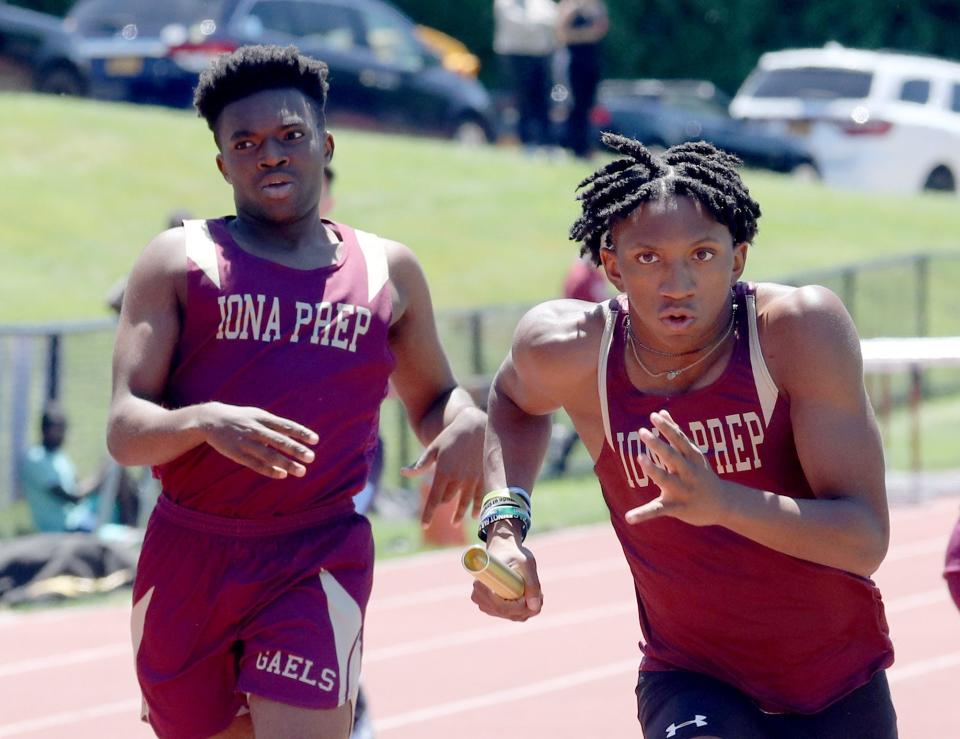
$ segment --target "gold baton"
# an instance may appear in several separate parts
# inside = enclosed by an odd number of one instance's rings
[[[525,584],[521,576],[503,562],[488,553],[482,545],[473,545],[462,554],[462,563],[465,569],[479,581],[500,597],[507,600],[516,600],[523,596]]]

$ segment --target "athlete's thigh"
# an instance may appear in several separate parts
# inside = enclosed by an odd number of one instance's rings
[[[641,672],[637,684],[638,716],[645,739],[691,739],[695,737],[719,737],[723,739],[768,739],[761,729],[759,709],[744,695],[729,685],[701,674],[677,670],[658,672]]]
[[[954,572],[948,572],[945,577],[951,597],[959,610],[960,608],[960,571],[956,571]]]
[[[897,717],[892,702],[885,672],[881,670],[867,684],[818,713],[810,716],[770,716],[767,721],[772,736],[785,739],[897,739]]]
[[[351,732],[353,711],[351,703],[347,703],[336,708],[325,710],[306,709],[274,701],[255,695],[250,695],[250,710],[256,739],[347,739]]]
[[[232,603],[222,592],[229,568],[229,542],[218,536],[211,536],[174,524],[161,517],[153,517],[148,527],[140,557],[134,589],[131,628],[137,675],[143,697],[143,718],[149,722],[160,737],[211,736],[225,729],[244,705],[243,697],[236,693],[237,659]]]
[[[352,516],[328,531],[298,532],[296,536],[287,535],[282,555],[293,567],[291,580],[249,619],[240,634],[243,646],[238,687],[240,691],[263,699],[304,709],[330,711],[355,701],[359,683],[364,615],[372,584],[373,549],[369,522],[361,516]],[[275,561],[282,556],[279,551],[268,556]]]

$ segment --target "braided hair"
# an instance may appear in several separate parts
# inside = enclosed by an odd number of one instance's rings
[[[287,87],[298,89],[313,104],[319,124],[324,124],[324,110],[328,88],[326,63],[301,54],[295,46],[254,45],[241,47],[233,53],[221,55],[201,74],[194,96],[194,105],[199,115],[206,120],[210,129],[215,131],[216,122],[225,107],[231,103],[259,92]]]
[[[671,196],[686,196],[698,201],[715,220],[729,229],[735,244],[752,241],[756,234],[760,210],[759,204],[752,199],[738,171],[741,160],[704,141],[683,143],[670,148],[660,156],[656,156],[639,141],[611,133],[602,133],[602,144],[625,157],[610,162],[579,183],[577,198],[582,203],[582,213],[570,228],[570,239],[581,243],[580,255],[589,254],[595,264],[600,265],[600,249],[604,246],[612,247],[609,234],[614,222],[627,216],[642,204]]]

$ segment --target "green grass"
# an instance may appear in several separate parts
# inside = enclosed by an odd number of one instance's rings
[[[0,97],[0,159],[4,164],[4,219],[0,226],[0,295],[0,322],[76,319],[107,315],[102,296],[119,276],[124,275],[146,242],[161,229],[168,212],[181,207],[209,217],[232,211],[231,193],[214,166],[214,144],[203,122],[189,112],[4,93]],[[576,212],[573,188],[593,168],[577,161],[552,162],[528,158],[512,148],[465,149],[445,142],[336,131],[337,214],[342,220],[409,244],[421,257],[439,309],[507,303],[530,303],[555,296],[575,249],[565,234]],[[765,213],[746,274],[756,280],[908,251],[957,249],[960,217],[957,199],[947,196],[897,197],[839,192],[768,173],[749,171],[744,175]]]
[[[102,297],[117,278],[125,274],[145,243],[162,228],[168,212],[184,207],[200,217],[232,212],[231,192],[215,170],[213,141],[203,122],[189,112],[17,94],[0,94],[0,160],[5,166],[0,231],[0,323],[94,318],[108,315]],[[578,209],[572,195],[577,182],[594,168],[580,162],[531,159],[509,148],[465,149],[446,142],[336,131],[336,214],[341,220],[409,244],[422,260],[439,310],[507,304],[527,304],[556,296],[576,249],[565,234]],[[949,194],[902,197],[836,191],[773,174],[747,170],[745,178],[764,211],[746,275],[752,279],[765,279],[916,251],[952,252],[960,248],[960,202]],[[103,452],[102,432],[109,382],[109,335],[66,340],[64,352],[69,367],[64,389],[69,413],[78,423],[68,443],[83,474],[96,467]],[[552,526],[597,516],[598,493],[584,493],[585,481],[543,483],[537,526]],[[857,295],[857,318],[910,334],[899,302],[907,281],[888,275],[866,280]],[[960,423],[960,401],[943,400],[924,408],[923,461],[932,468],[957,466],[953,429]],[[955,333],[960,309],[954,288],[960,276],[939,264],[930,281],[939,298],[930,320],[933,330]],[[487,327],[485,371],[496,368],[517,317],[509,313]],[[469,374],[467,326],[451,320],[443,337],[460,377]],[[420,539],[415,522],[382,522],[381,553],[403,552],[406,540]],[[389,471],[415,458],[416,448],[401,459],[395,407],[383,411]],[[895,415],[887,435],[890,467],[907,467],[906,421]],[[547,500],[559,500],[555,520]]]

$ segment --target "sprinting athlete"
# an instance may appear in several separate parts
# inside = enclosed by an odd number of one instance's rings
[[[334,138],[325,130],[326,66],[289,48],[247,47],[217,60],[201,77],[194,102],[214,133],[219,170],[233,189],[236,216],[192,221],[156,236],[133,268],[123,304],[114,353],[114,385],[108,433],[109,449],[121,465],[155,465],[164,490],[146,531],[133,597],[132,629],[145,718],[160,737],[347,738],[359,679],[364,614],[372,583],[373,550],[369,522],[354,511],[353,497],[366,483],[377,439],[379,409],[390,379],[426,449],[415,468],[434,467],[434,482],[423,516],[428,521],[438,503],[458,497],[457,516],[462,516],[479,492],[484,415],[455,381],[437,337],[428,288],[416,258],[407,247],[320,217],[323,172],[334,152]]]
[[[472,598],[486,613],[521,621],[539,613],[542,600],[533,554],[521,545],[525,525],[522,502],[535,479],[549,437],[550,413],[564,408],[593,459],[611,518],[636,583],[643,655],[637,689],[639,721],[647,738],[790,739],[796,737],[886,739],[896,736],[896,720],[884,672],[894,658],[879,592],[870,578],[887,551],[889,532],[881,442],[863,384],[858,335],[841,302],[826,289],[740,282],[760,212],[737,171],[738,160],[702,142],[676,146],[658,158],[636,141],[606,134],[603,142],[622,156],[581,183],[582,214],[570,231],[621,293],[600,305],[567,300],[545,303],[524,316],[490,394],[485,480],[499,495],[480,514],[488,549],[524,573],[528,590],[520,601],[500,600],[478,582]]]

